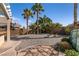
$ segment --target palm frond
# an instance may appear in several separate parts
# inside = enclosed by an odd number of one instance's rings
[[[41,11],[45,11],[44,10],[43,6],[39,3],[35,3],[32,7],[31,9],[35,12],[39,12],[39,15]],[[34,14],[35,14],[35,13],[34,12]]]
[[[23,14],[22,15],[24,16],[24,20],[26,18],[33,17],[33,14],[31,10],[26,8],[26,9],[23,10]]]

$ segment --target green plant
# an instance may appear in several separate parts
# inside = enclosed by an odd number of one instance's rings
[[[61,42],[60,45],[65,49],[71,49],[71,46],[68,42],[64,41],[65,42]]]
[[[37,27],[36,31],[37,29],[37,34],[39,34],[39,27],[38,29],[39,25],[38,21],[39,19],[39,13],[40,15],[43,10],[44,12],[44,9],[42,5],[40,4],[42,3],[36,3],[31,7],[33,8],[31,8],[34,13],[35,15],[36,13],[37,18],[36,23]]]
[[[70,26],[66,26],[65,30],[65,34],[68,35],[70,34],[71,30]]]
[[[23,14],[21,15],[25,18],[23,19],[26,19],[26,23],[27,27],[26,26],[27,30],[27,35],[28,33],[28,28],[29,30],[28,25],[28,21],[30,17],[33,17],[33,14],[31,10],[26,8],[26,9],[23,10]]]
[[[63,52],[67,55],[65,56],[78,56],[79,54],[79,52],[76,51],[72,49],[70,50],[65,50],[65,52]]]
[[[62,42],[67,41],[65,42],[69,42],[69,39],[68,38],[65,38],[61,39]]]
[[[57,43],[54,48],[55,48],[55,50],[63,52],[67,49],[72,49],[71,45],[67,42],[65,41],[63,42]]]
[[[20,29],[19,31],[19,35],[22,35],[23,33],[23,29]]]
[[[61,49],[59,50],[63,52],[67,49],[72,49],[71,45],[67,42],[65,41],[59,43],[59,48],[57,49]]]

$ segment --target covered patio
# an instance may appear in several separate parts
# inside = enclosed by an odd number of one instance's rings
[[[10,41],[10,25],[12,18],[11,19],[12,15],[11,10],[9,4],[7,3],[0,3],[0,45],[5,42],[5,33],[6,35],[6,41]],[[3,28],[4,28],[4,29],[3,30]]]

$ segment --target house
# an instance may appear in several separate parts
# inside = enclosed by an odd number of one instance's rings
[[[6,33],[7,40],[6,38],[6,41],[10,41],[10,24],[12,20],[12,13],[10,8],[10,4],[6,3],[0,3],[0,45],[5,42],[5,37],[4,39]]]

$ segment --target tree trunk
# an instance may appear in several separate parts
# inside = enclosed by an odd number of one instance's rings
[[[77,27],[77,3],[74,3],[74,29],[78,28]]]
[[[37,27],[37,34],[39,34],[39,30],[38,25],[39,27],[38,20],[38,10],[37,13],[37,23],[36,21]]]
[[[27,17],[26,23],[27,27],[26,25],[27,31],[27,35],[28,33],[28,19]]]

